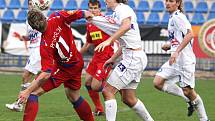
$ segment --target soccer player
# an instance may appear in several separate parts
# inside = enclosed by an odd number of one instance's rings
[[[182,6],[183,2],[182,0],[165,0],[165,3],[167,11],[171,14],[169,20],[168,29],[169,35],[171,56],[167,62],[163,65],[157,73],[154,79],[154,85],[157,89],[171,94],[180,96],[189,101],[190,99],[190,106],[188,109],[188,116],[191,116],[193,112],[193,107],[195,108],[198,114],[200,121],[208,121],[208,119],[204,106],[203,102],[201,98],[196,92],[194,89],[195,83],[195,75],[194,77],[195,69],[196,59],[192,49],[193,37],[193,35],[191,25],[184,14],[183,15],[183,10]],[[163,48],[165,51],[169,48],[167,43]],[[179,82],[179,86],[175,83],[175,82]]]
[[[122,54],[122,59],[118,65],[117,64],[107,81],[107,85],[104,88],[102,92],[105,100],[105,112],[107,121],[115,121],[116,119],[117,107],[117,103],[115,97],[115,95],[119,90],[122,97],[122,101],[137,113],[143,120],[148,121],[154,121],[144,105],[141,100],[137,98],[135,92],[138,85],[140,81],[141,75],[147,64],[147,57],[142,47],[140,34],[136,16],[133,10],[126,4],[128,0],[106,0],[107,7],[112,9],[114,12],[109,20],[114,24],[119,25],[119,28],[105,41],[98,45],[95,49],[95,51],[102,51],[108,46],[116,40],[119,40],[120,46],[118,50],[110,59],[105,62],[105,67],[106,67],[116,61],[116,59]],[[127,33],[131,33],[126,36],[122,36]]]
[[[92,59],[87,67],[86,71],[86,75],[85,79],[86,79],[85,85],[92,100],[95,106],[95,110],[94,115],[97,116],[104,115],[104,109],[101,101],[100,100],[99,92],[101,92],[105,83],[107,77],[111,69],[110,67],[104,69],[103,66],[106,61],[107,60],[113,55],[114,51],[111,45],[109,45],[101,52],[95,51],[93,56]],[[87,36],[86,38],[87,40],[83,47],[81,48],[80,52],[82,53],[86,52],[89,48],[90,46],[94,46],[95,47],[110,37],[110,36],[99,29],[94,25],[90,23],[87,23]],[[88,7],[89,7],[89,11],[95,16],[101,16],[102,14],[100,8],[101,6],[99,1],[97,0],[89,0]]]
[[[59,87],[63,82],[64,86],[66,95],[69,101],[72,103],[73,107],[79,116],[81,120],[88,121],[94,121],[94,116],[93,118],[92,112],[89,105],[85,99],[80,96],[81,78],[81,74],[83,66],[83,59],[80,53],[77,49],[74,41],[70,25],[74,21],[80,19],[84,17],[87,18],[93,16],[87,11],[78,10],[72,11],[61,11],[52,13],[47,21],[46,18],[41,12],[35,9],[33,9],[28,12],[28,22],[31,27],[41,32],[42,34],[40,48],[42,72],[33,80],[30,86],[19,94],[19,103],[23,103],[27,100],[23,117],[23,121],[31,121],[35,120],[38,110],[38,97],[47,92],[53,89]]]
[[[41,64],[40,49],[39,51],[40,46],[41,34],[39,31],[32,29],[28,23],[27,24],[27,34],[26,36],[22,36],[18,33],[14,33],[14,36],[18,38],[22,41],[30,41],[30,45],[28,46],[29,54],[30,55],[26,64],[22,77],[21,91],[26,89],[30,84],[33,76],[38,74],[40,72],[41,68]],[[22,104],[18,104],[17,101],[11,104],[6,104],[5,106],[9,109],[14,111],[18,111],[18,112],[22,111],[23,107],[23,105]],[[32,1],[30,0],[28,0],[28,8],[29,10],[32,9]]]

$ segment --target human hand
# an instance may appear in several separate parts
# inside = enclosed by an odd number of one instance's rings
[[[84,11],[85,17],[87,20],[91,20],[94,15],[90,12],[88,11]]]
[[[21,38],[21,35],[19,33],[15,32],[13,32],[13,37],[15,37],[19,39]]]
[[[114,60],[110,58],[111,59],[109,59],[104,63],[103,68],[106,69],[109,67],[112,67],[114,63]]]
[[[110,45],[112,41],[110,40],[112,39],[107,39],[107,40],[99,44],[94,50],[99,52],[103,51],[105,47]]]
[[[169,42],[166,43],[162,45],[162,50],[166,51],[170,49],[171,47],[171,43]]]
[[[176,62],[177,56],[178,58],[179,53],[177,52],[178,51],[174,52],[171,56],[169,60],[169,65],[171,65]]]
[[[19,93],[18,99],[17,103],[18,101],[18,104],[22,104],[26,102],[30,94],[27,90],[28,89],[24,90]]]

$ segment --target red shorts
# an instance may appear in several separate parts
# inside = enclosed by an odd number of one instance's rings
[[[111,69],[111,67],[109,67],[105,69],[103,68],[104,62],[103,63],[99,63],[95,61],[92,60],[87,67],[86,72],[90,74],[94,78],[100,81],[105,81],[108,76],[109,73]]]
[[[73,64],[70,68],[67,64],[67,67],[60,66],[59,68],[54,69],[53,73],[52,73],[50,78],[42,85],[43,90],[47,92],[53,89],[58,87],[63,83],[65,88],[68,88],[74,90],[79,90],[81,86],[81,76],[84,63],[82,58],[81,61],[80,61],[74,65]]]

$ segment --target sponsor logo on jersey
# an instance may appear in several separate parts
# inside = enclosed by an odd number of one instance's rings
[[[204,23],[199,32],[198,40],[199,42],[200,47],[208,56],[215,57],[215,26],[214,22],[215,24],[215,19],[213,19],[209,21],[205,23]]]
[[[102,35],[101,31],[93,31],[95,32],[90,32],[90,35],[93,41],[102,39]]]

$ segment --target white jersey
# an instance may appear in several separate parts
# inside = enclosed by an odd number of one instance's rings
[[[27,31],[28,35],[27,35],[29,39],[30,43],[28,47],[31,48],[39,47],[40,46],[41,36],[42,35],[39,31],[32,29],[30,25],[27,23],[26,22],[27,27]]]
[[[139,48],[142,46],[141,41],[140,33],[138,24],[137,23],[137,19],[136,15],[131,7],[129,7],[129,6],[122,3],[121,3],[117,5],[112,15],[113,19],[115,20],[116,24],[121,25],[123,19],[130,17],[131,19],[131,26],[129,31],[127,31],[131,33],[130,36],[122,36],[123,41],[120,41],[121,45],[121,47],[126,48],[130,48],[134,49]]]
[[[191,25],[185,15],[178,10],[173,13],[172,14],[169,19],[168,28],[169,39],[171,43],[171,50],[169,51],[173,52],[176,51],[177,47],[181,44],[183,40],[185,35],[187,34],[188,30],[192,30]],[[180,53],[176,61],[176,65],[180,66],[194,64],[196,63],[196,59],[192,49],[193,40],[191,40],[191,42],[187,44],[187,45]]]

